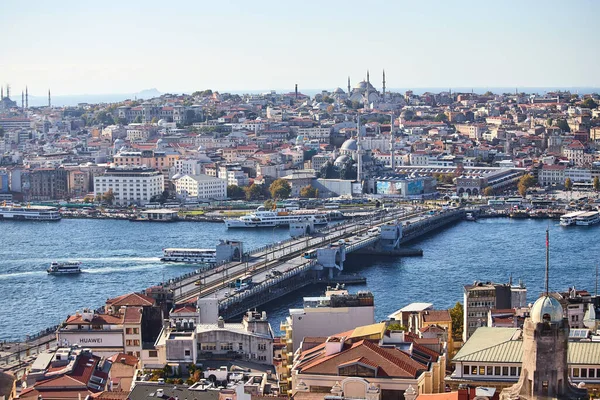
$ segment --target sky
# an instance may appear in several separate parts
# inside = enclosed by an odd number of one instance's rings
[[[207,89],[226,91],[281,90],[292,91],[296,83],[302,88],[331,90],[338,86],[346,89],[349,75],[352,85],[365,78],[367,68],[374,86],[381,87],[381,70],[386,69],[387,88],[460,87],[600,87],[600,36],[595,23],[600,15],[600,0],[556,1],[552,0],[454,1],[440,0],[402,1],[306,0],[298,2],[276,0],[208,1],[107,0],[102,2],[29,0],[0,0],[0,24],[4,33],[0,39],[0,84],[9,83],[17,94],[27,85],[31,95],[44,96],[49,87],[54,95],[129,93],[155,88],[162,92],[179,93]]]

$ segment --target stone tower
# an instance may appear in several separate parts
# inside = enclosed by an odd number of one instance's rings
[[[525,320],[523,328],[523,353],[521,374],[518,382],[514,385],[503,390],[500,395],[500,400],[519,399],[585,399],[589,398],[587,390],[573,386],[569,380],[568,365],[567,361],[568,349],[569,326],[568,321],[564,316],[564,309],[558,300],[549,295],[548,289],[549,273],[549,242],[547,229],[546,234],[546,262],[545,293],[536,301],[531,309],[530,317]]]

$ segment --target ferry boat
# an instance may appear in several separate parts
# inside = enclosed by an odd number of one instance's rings
[[[212,264],[216,263],[216,249],[195,249],[191,248],[187,249],[183,248],[167,248],[163,250],[163,256],[160,261],[167,262],[191,263]]]
[[[576,220],[579,215],[586,213],[582,211],[575,211],[577,212],[573,212],[565,214],[560,217],[560,225],[563,226],[571,226],[576,224]]]
[[[47,274],[76,274],[81,273],[81,262],[77,261],[70,261],[68,262],[52,262],[50,266],[47,270]]]
[[[314,225],[322,225],[327,224],[328,220],[326,213],[315,211],[309,211],[291,212],[278,210],[272,211],[268,211],[262,206],[252,213],[235,219],[225,219],[226,228],[256,228],[267,227],[288,226],[290,223],[303,221],[307,219],[312,221]]]
[[[594,225],[600,222],[600,213],[596,211],[591,211],[589,212],[585,212],[580,215],[576,217],[576,225],[581,226],[587,226]]]
[[[4,204],[0,208],[0,220],[4,219],[9,220],[43,221],[59,221],[61,218],[59,211],[56,207],[46,206],[32,206],[30,205],[24,206],[13,204],[8,205]]]

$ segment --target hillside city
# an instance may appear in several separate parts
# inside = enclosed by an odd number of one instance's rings
[[[450,308],[435,308],[437,293],[427,291],[378,322],[374,310],[379,299],[369,290],[353,292],[344,285],[360,278],[339,273],[350,253],[412,256],[402,244],[453,222],[487,217],[554,218],[567,225],[597,225],[600,184],[600,96],[596,93],[547,92],[543,93],[442,92],[398,93],[386,89],[385,72],[376,80],[368,71],[365,77],[308,97],[298,87],[287,93],[230,94],[209,89],[106,104],[53,105],[50,90],[46,107],[29,107],[27,87],[17,96],[9,85],[3,86],[0,101],[0,200],[4,211],[49,206],[58,218],[117,218],[163,222],[182,219],[232,223],[223,216],[239,217],[239,224],[261,221],[257,207],[282,217],[298,211],[319,210],[329,213],[321,228],[318,219],[289,221],[291,238],[251,251],[232,240],[220,241],[210,266],[148,288],[107,299],[99,309],[72,310],[58,326],[22,341],[0,342],[0,399],[180,399],[243,400],[273,398],[316,399],[431,400],[595,398],[600,387],[600,296],[588,291],[552,277],[547,236],[545,293],[528,293],[524,282],[463,281],[463,298]],[[261,306],[310,283],[326,283],[322,296],[302,298],[302,308],[291,308],[284,322],[271,320]],[[550,277],[565,287],[560,291],[549,290]]]

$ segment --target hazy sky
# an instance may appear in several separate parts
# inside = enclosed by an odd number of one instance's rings
[[[220,90],[293,89],[295,82],[301,88],[345,89],[348,74],[353,84],[364,78],[366,69],[370,69],[372,84],[381,87],[381,70],[386,69],[387,87],[488,87],[599,86],[600,44],[597,23],[600,12],[600,1],[590,0],[448,1],[352,0],[256,1],[201,0],[185,1],[124,0],[96,2],[80,1],[0,0],[0,22],[3,32],[0,42],[0,83],[10,83],[16,94],[27,84],[32,94],[43,95],[50,87],[53,94],[129,93],[151,88],[166,92],[187,92],[208,88]]]

